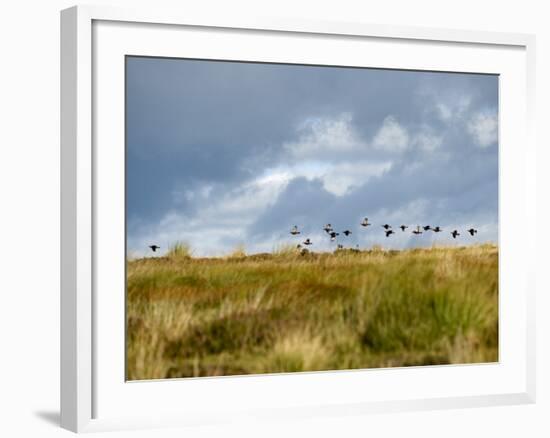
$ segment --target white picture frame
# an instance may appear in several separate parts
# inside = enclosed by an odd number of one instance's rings
[[[243,17],[238,20],[153,9],[133,10],[92,6],[77,6],[61,11],[61,407],[61,427],[77,432],[214,423],[250,419],[284,419],[323,415],[336,415],[528,403],[535,401],[535,322],[533,274],[534,238],[519,236],[514,231],[516,224],[535,224],[535,148],[533,133],[535,38],[530,35],[284,19]],[[124,333],[124,290],[120,275],[124,260],[124,248],[117,244],[123,235],[123,189],[123,126],[119,124],[124,107],[120,57],[139,54],[179,57],[186,38],[194,42],[188,57],[328,63],[328,59],[340,65],[360,65],[376,67],[488,72],[501,75],[500,141],[500,244],[501,248],[500,359],[498,364],[308,373],[278,376],[245,376],[153,382],[124,382],[120,335]],[[352,49],[372,50],[372,61],[353,60]],[[220,43],[220,38],[234,38],[233,50]],[[111,144],[110,153],[103,147],[98,155],[98,145]],[[324,50],[315,51],[320,41]],[[303,59],[306,48],[311,58]],[[183,384],[187,398],[181,396]],[[179,403],[172,402],[180,394]]]

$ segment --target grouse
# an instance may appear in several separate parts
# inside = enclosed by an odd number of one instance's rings
[[[349,230],[346,230],[342,232],[345,236],[348,236],[353,233]]]
[[[408,229],[408,226],[404,225],[402,225],[398,228],[402,228],[400,229],[404,232],[407,227]]]
[[[391,227],[391,225],[385,224],[381,226],[386,230],[389,230]]]
[[[301,234],[300,233],[300,231],[298,231],[298,228],[295,224],[294,227],[291,229],[290,234],[295,235]]]
[[[433,231],[437,233],[444,231],[438,226],[437,226],[433,228]]]
[[[386,237],[388,237],[392,234],[395,234],[393,230],[390,229],[390,230],[385,231]]]
[[[461,234],[456,230],[453,230],[451,233],[451,235],[452,235],[454,239],[457,239],[455,238]]]
[[[472,228],[468,230],[467,230],[470,234],[472,236],[477,233],[477,230]]]
[[[149,247],[153,252],[157,252],[155,251],[160,248],[160,246],[154,245],[150,245]]]
[[[305,245],[311,245],[312,243],[310,239],[311,238],[307,238],[303,243]]]
[[[366,216],[362,222],[361,221],[361,226],[366,227],[371,225],[372,224],[368,222],[368,218]]]

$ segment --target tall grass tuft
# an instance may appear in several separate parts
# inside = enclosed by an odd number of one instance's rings
[[[244,244],[239,244],[229,253],[227,257],[231,259],[232,258],[242,258],[246,257],[246,250]]]
[[[272,255],[276,257],[290,257],[294,256],[299,253],[299,251],[296,245],[288,244],[281,244],[276,246],[275,246],[272,252]]]
[[[190,245],[186,242],[178,241],[171,245],[167,253],[166,252],[166,257],[175,260],[188,259],[192,257],[192,250]]]

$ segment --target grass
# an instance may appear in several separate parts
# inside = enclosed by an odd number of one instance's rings
[[[191,247],[188,243],[184,242],[175,242],[169,249],[166,255],[169,258],[175,260],[187,259],[192,257],[192,251]]]
[[[370,251],[342,250],[331,253],[300,253],[289,248],[279,248],[272,254],[245,255],[244,250],[223,258],[193,258],[189,247],[184,245],[160,258],[147,258],[128,261],[127,317],[127,375],[130,380],[362,368],[490,362],[498,361],[498,248],[492,245],[386,251],[380,248]]]

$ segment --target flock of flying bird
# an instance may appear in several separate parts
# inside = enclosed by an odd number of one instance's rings
[[[430,231],[437,233],[443,232],[443,229],[439,226],[433,227],[429,225],[424,226],[418,226],[411,232],[417,236],[426,232]],[[332,242],[336,241],[337,236],[341,234],[336,232],[330,223],[328,223],[322,228],[327,234]],[[391,225],[387,224],[382,225],[386,237],[390,237],[392,234],[396,234]],[[310,238],[306,238],[302,243],[297,245],[298,249],[302,248],[302,244],[307,247],[313,244]],[[291,235],[296,236],[301,234],[298,228],[295,224],[290,231]],[[360,225],[365,228],[372,225],[369,221],[367,217],[365,217]],[[473,237],[477,232],[475,228],[471,228],[466,231]],[[455,240],[460,234],[456,229],[450,233]],[[348,237],[353,232],[347,229],[346,229],[340,233]],[[399,227],[404,233],[409,226],[405,225],[400,225]],[[338,249],[343,249],[343,245],[338,244]]]
[[[419,235],[425,232],[432,231],[436,233],[439,233],[443,231],[440,226],[431,227],[430,224],[422,227],[418,226],[411,232],[416,235]],[[322,229],[329,235],[332,242],[336,241],[336,239],[340,234],[333,229],[332,225],[328,222]],[[384,228],[385,236],[388,237],[394,234],[396,234],[391,225],[385,224],[381,226]],[[306,238],[302,243],[297,245],[298,249],[302,248],[302,244],[307,247],[313,244],[310,238]],[[296,225],[294,225],[289,233],[294,236],[300,235],[301,233]],[[360,225],[365,228],[373,224],[369,222],[367,217],[365,217]],[[452,237],[455,239],[461,234],[456,229],[451,232]],[[466,231],[473,237],[477,232],[475,228],[471,228]],[[352,235],[352,231],[346,229],[340,233],[346,236]],[[150,245],[149,248],[154,252],[161,247],[157,245]],[[410,226],[404,225],[400,225],[399,227],[403,233]],[[343,245],[338,243],[338,249],[343,249]]]

